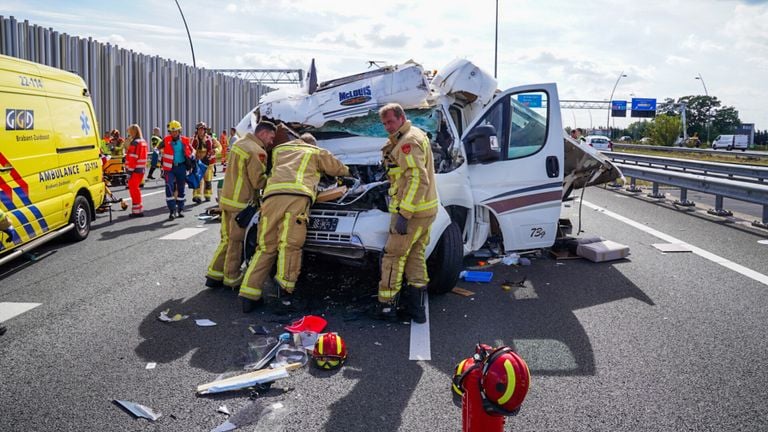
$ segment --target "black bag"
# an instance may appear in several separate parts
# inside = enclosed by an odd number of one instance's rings
[[[193,158],[189,157],[185,157],[185,167],[187,171],[188,171],[192,170],[195,166],[195,161]]]
[[[242,210],[241,210],[235,218],[236,223],[242,228],[247,228],[253,218],[258,210],[258,208],[254,203],[250,203]]]

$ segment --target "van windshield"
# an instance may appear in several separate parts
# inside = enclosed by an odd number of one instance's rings
[[[299,128],[301,133],[308,132],[314,135],[318,140],[358,136],[382,138],[387,138],[388,134],[382,125],[377,111],[370,110],[367,115],[358,117],[348,118],[342,122],[336,121],[330,121],[318,128],[308,127],[303,129]],[[437,133],[440,121],[440,116],[436,107],[429,108],[407,109],[405,110],[407,118],[415,126],[434,137]]]

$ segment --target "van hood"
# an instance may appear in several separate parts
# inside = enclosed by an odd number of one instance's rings
[[[620,178],[624,181],[624,177],[620,170],[613,162],[598,151],[591,147],[574,140],[568,136],[564,134],[564,169],[563,190],[564,192],[563,199],[567,198],[571,191],[589,186],[597,185],[615,181]]]

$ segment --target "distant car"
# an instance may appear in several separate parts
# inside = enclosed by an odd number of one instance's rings
[[[652,142],[651,138],[647,137],[642,137],[639,142],[642,144],[644,144],[648,145],[652,144]]]
[[[735,149],[739,149],[745,151],[748,147],[748,135],[718,135],[712,143],[712,149],[716,150],[720,148],[724,148],[729,151]]]
[[[595,148],[596,150],[605,151],[612,151],[613,144],[608,138],[604,136],[594,135],[589,136],[585,137],[585,144]]]
[[[621,136],[618,141],[623,142],[630,142],[632,141],[632,137],[630,136]]]

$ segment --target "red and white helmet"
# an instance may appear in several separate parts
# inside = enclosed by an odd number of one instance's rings
[[[481,394],[485,410],[490,413],[502,415],[514,415],[520,408],[527,394],[530,382],[530,373],[527,365],[524,360],[509,347],[500,347],[490,353],[484,361],[482,373],[480,380]]]
[[[320,369],[330,370],[340,367],[345,361],[348,354],[346,346],[342,338],[336,333],[326,333],[319,337],[315,345],[312,355],[313,360]]]

